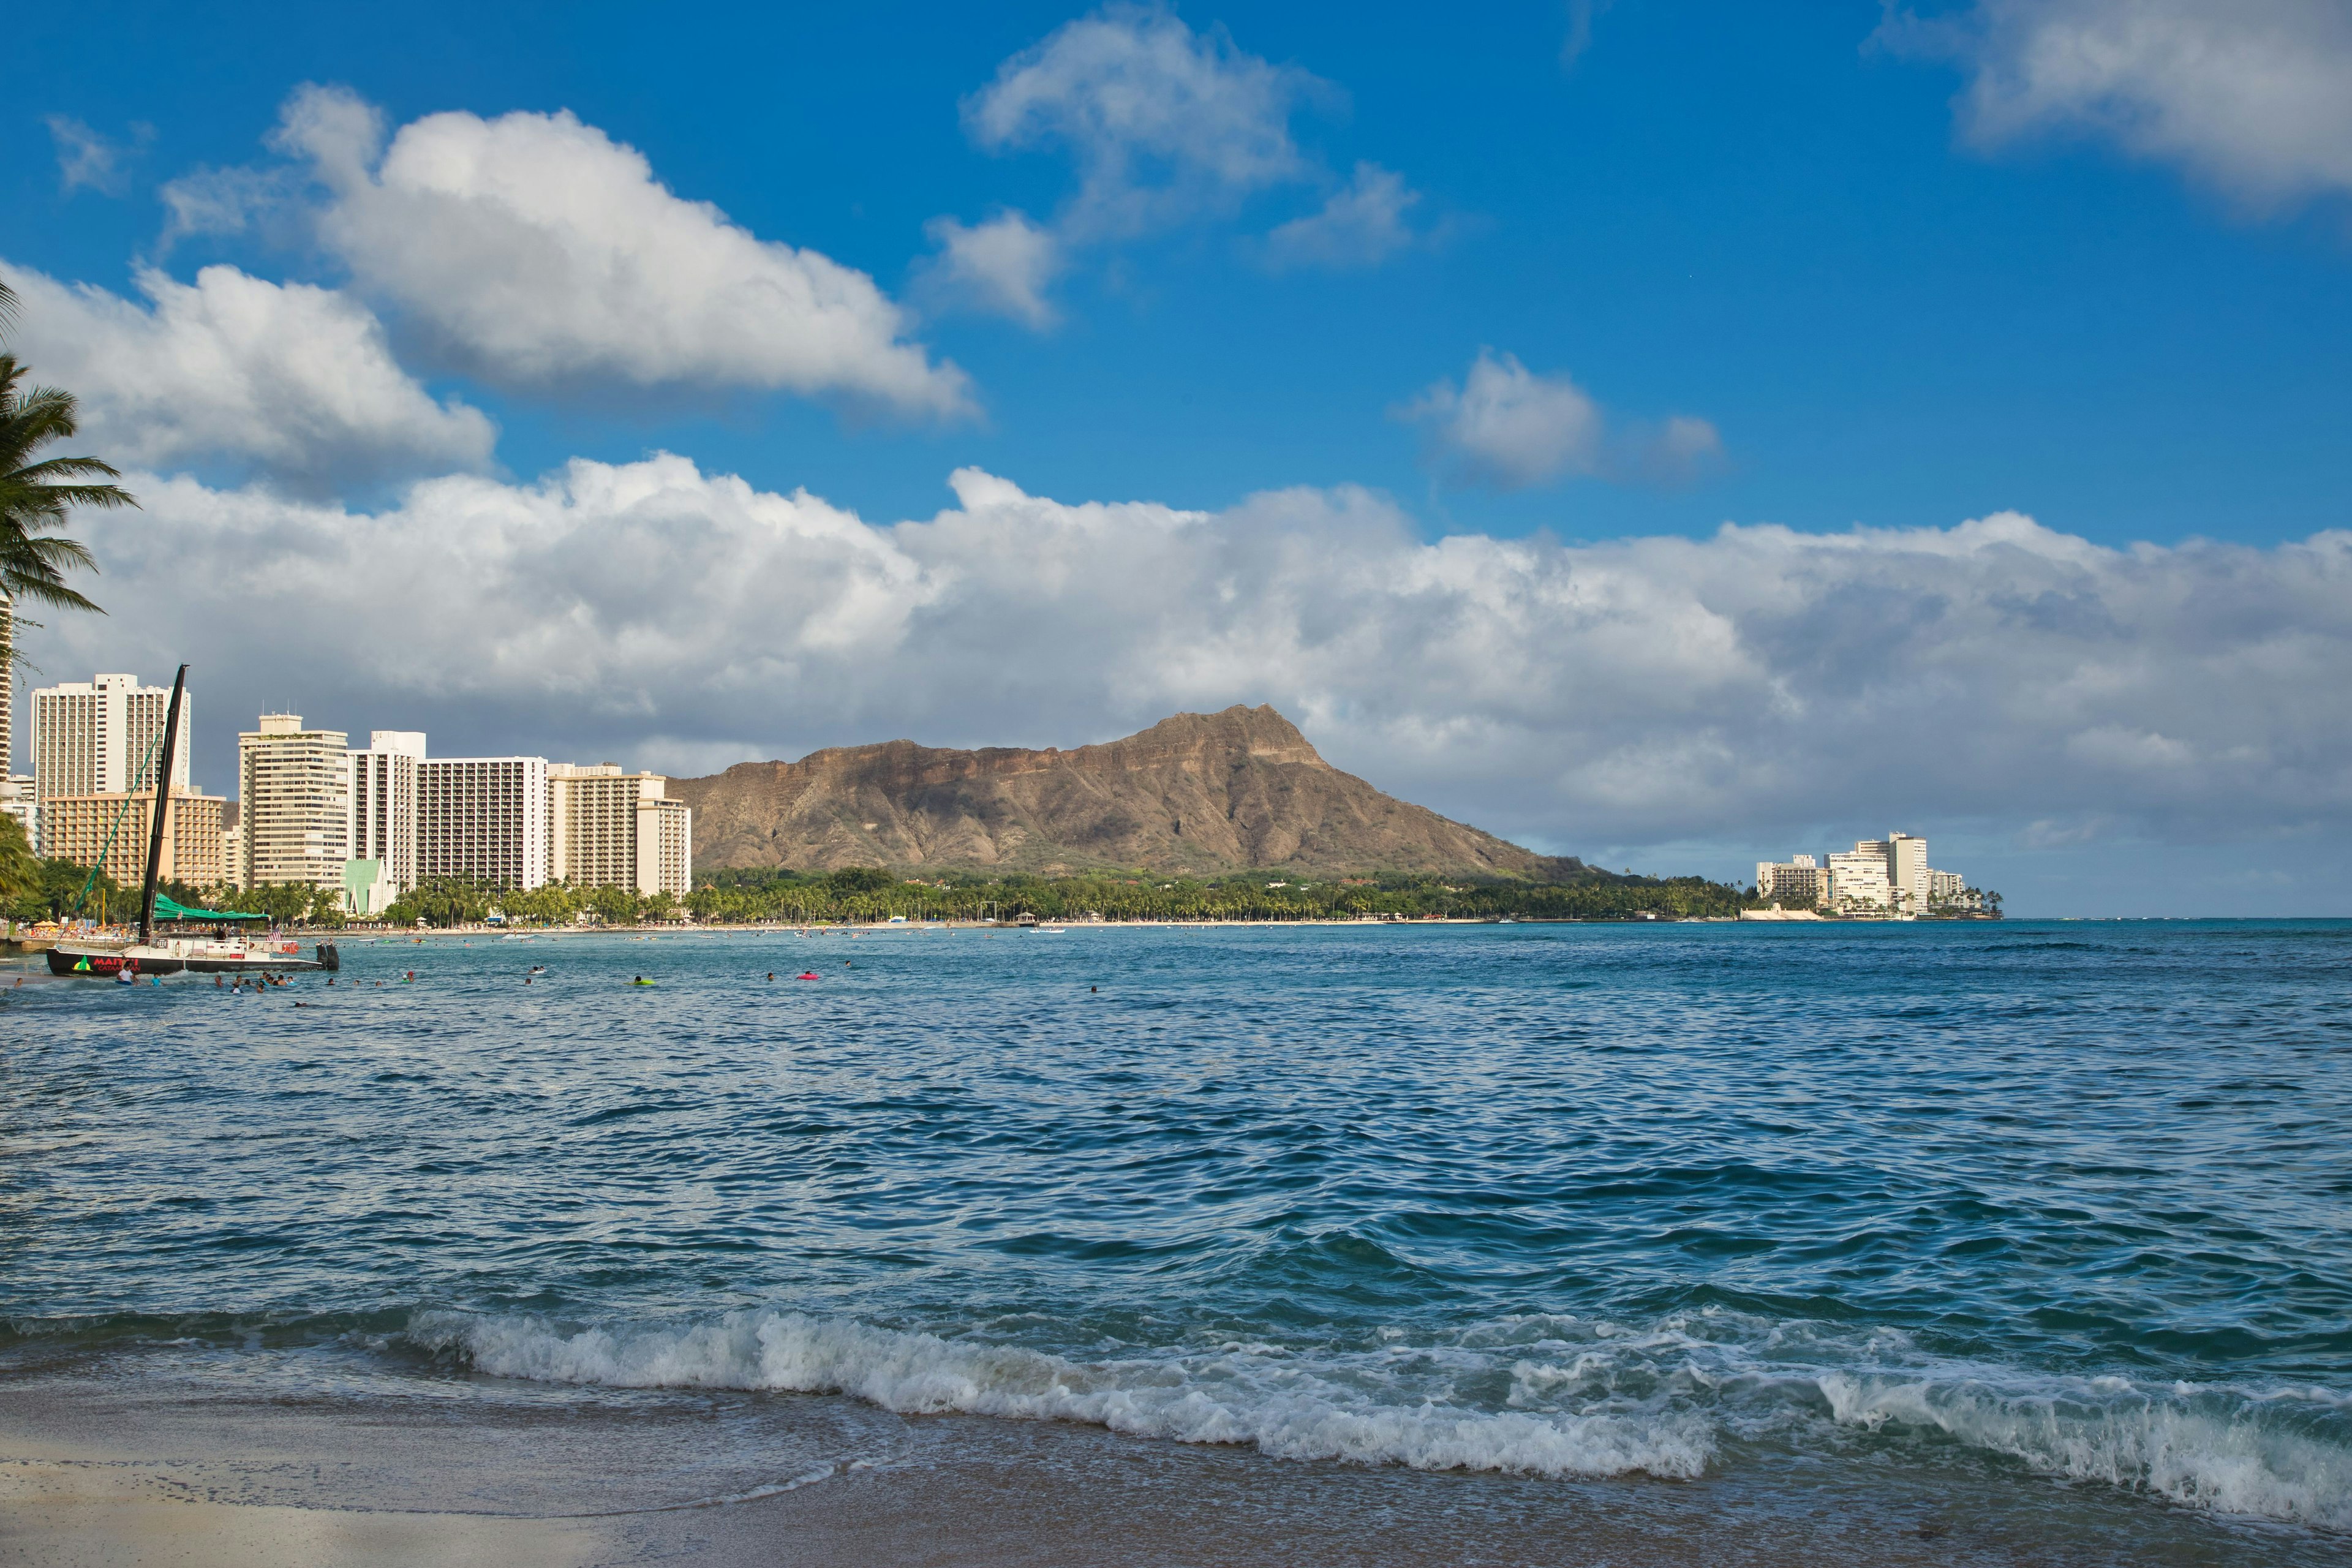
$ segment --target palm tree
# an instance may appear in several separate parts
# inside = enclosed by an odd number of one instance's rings
[[[46,387],[21,388],[26,370],[12,354],[0,353],[0,600],[34,602],[65,608],[101,613],[99,606],[67,584],[68,570],[98,570],[89,548],[58,533],[71,507],[137,506],[136,499],[110,480],[120,476],[111,466],[91,457],[36,458],[40,448],[77,434],[78,402],[69,392]],[[0,282],[0,331],[14,321],[19,301],[5,282]]]

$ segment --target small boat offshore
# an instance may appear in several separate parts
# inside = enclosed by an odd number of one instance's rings
[[[298,942],[271,934],[232,934],[231,926],[268,919],[258,914],[187,908],[159,893],[158,874],[170,804],[168,794],[188,666],[178,668],[161,740],[162,758],[158,767],[137,939],[130,943],[63,942],[47,951],[47,964],[53,975],[113,979],[209,973],[338,971],[341,963],[334,943],[319,942],[311,958],[302,957]],[[183,931],[160,933],[154,929],[159,916]],[[190,924],[213,926],[210,933],[185,931]]]

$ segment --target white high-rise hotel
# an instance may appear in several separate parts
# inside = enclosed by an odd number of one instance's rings
[[[551,764],[543,757],[432,758],[423,731],[373,731],[364,750],[349,748],[345,731],[306,727],[300,714],[272,713],[238,737],[237,824],[220,828],[220,800],[202,796],[228,858],[218,874],[240,887],[279,882],[343,889],[348,909],[371,915],[424,881],[443,878],[527,890],[554,880],[685,898],[691,889],[691,813],[658,773],[625,773],[617,764]],[[110,849],[124,795],[151,790],[170,693],[121,673],[41,689],[32,694],[34,778],[17,782],[8,776],[8,602],[0,595],[0,805],[37,831],[39,800],[71,801],[59,821],[99,823]],[[184,697],[173,774],[174,801],[196,798],[188,787],[193,704]],[[204,858],[179,856],[191,868]]]
[[[126,793],[152,791],[170,698],[170,689],[142,686],[133,675],[117,673],[35,689],[31,703],[31,779],[9,777],[5,760],[0,760],[0,804],[24,822],[36,849],[44,854],[58,853],[42,825],[59,816],[54,802],[110,796],[118,805]],[[193,793],[189,788],[193,700],[184,692],[172,776],[174,795]],[[0,669],[0,711],[10,700],[7,672]],[[11,726],[0,719],[0,745],[5,745]],[[0,660],[6,658],[5,637],[0,637]],[[6,623],[8,611],[0,605],[0,623]]]
[[[580,886],[611,886],[683,899],[691,889],[691,816],[686,803],[667,796],[666,777],[649,773],[627,773],[613,763],[577,767],[531,756],[432,758],[424,732],[375,731],[366,749],[343,751],[341,732],[302,731],[298,716],[264,716],[261,731],[241,738],[241,751],[252,757],[243,814],[241,877],[343,887],[353,912],[376,913],[400,894],[438,878],[527,890],[558,879]],[[263,854],[260,822],[288,826],[299,819],[304,842],[320,852],[297,865]],[[319,784],[329,765],[340,769],[334,788]]]
[[[239,734],[239,864],[233,876],[241,888],[266,883],[298,883],[317,887],[341,887],[348,853],[350,804],[345,731],[305,728],[299,714],[261,714],[257,731]]]
[[[350,816],[347,854],[352,860],[373,862],[394,895],[415,889],[420,879],[418,826],[419,773],[425,756],[426,736],[420,731],[373,731],[367,748],[348,752]]]
[[[1976,907],[1963,876],[1929,868],[1925,838],[1893,831],[1885,840],[1858,840],[1852,850],[1828,855],[1826,868],[1817,867],[1812,856],[1796,856],[1789,863],[1759,862],[1757,870],[1758,895],[1789,907],[1913,913]]]
[[[589,766],[553,764],[550,769],[550,878],[579,885],[625,887],[647,896],[665,890],[682,898],[691,883],[691,813],[685,802],[666,796],[667,779],[650,773],[626,773],[615,763]]]
[[[99,674],[89,682],[70,682],[36,689],[32,695],[31,747],[37,791],[43,798],[152,790],[171,689],[144,686],[130,674]],[[171,784],[184,787],[189,783],[193,698],[184,693]]]
[[[548,763],[543,757],[428,758],[418,764],[418,835],[421,875],[425,879],[447,879],[525,889],[540,887],[548,879]]]

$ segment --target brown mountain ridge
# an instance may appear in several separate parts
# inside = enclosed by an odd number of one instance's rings
[[[800,760],[740,763],[711,777],[671,780],[670,791],[692,805],[696,863],[706,868],[832,870],[852,866],[1057,875],[1121,868],[1197,877],[1255,868],[1284,868],[1327,877],[1404,872],[1551,879],[1584,871],[1581,862],[1547,858],[1390,795],[1326,763],[1297,728],[1270,706],[1234,706],[1214,714],[1181,713],[1126,739],[1073,749],[934,749],[906,741],[820,750]]]

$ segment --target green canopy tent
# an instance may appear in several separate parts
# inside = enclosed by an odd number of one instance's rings
[[[266,921],[269,918],[264,914],[186,907],[159,892],[156,897],[154,912],[156,919],[168,921]]]

